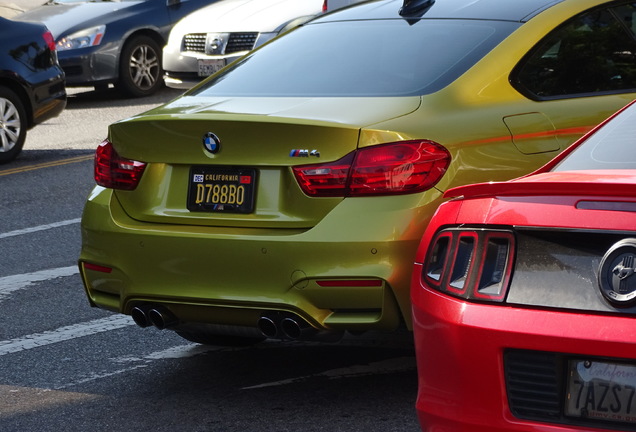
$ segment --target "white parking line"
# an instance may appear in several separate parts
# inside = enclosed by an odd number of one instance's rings
[[[102,379],[107,378],[125,373],[130,372],[134,370],[147,367],[147,364],[143,364],[134,366],[109,372],[99,373],[92,373],[91,375],[84,378],[77,379],[76,381],[71,382],[55,387],[55,390],[64,390],[71,387]]]
[[[135,325],[130,317],[125,315],[114,315],[108,317],[94,320],[87,322],[67,326],[54,330],[29,335],[19,338],[4,341],[0,341],[0,356],[40,347],[77,338]]]
[[[141,356],[126,356],[108,359],[113,363],[118,364],[129,364],[133,363],[133,365],[111,371],[97,372],[91,372],[87,375],[83,377],[77,377],[74,381],[55,387],[55,390],[62,390],[79,385],[129,372],[146,367],[153,361],[165,359],[179,359],[193,357],[200,354],[212,351],[226,351],[244,349],[246,348],[234,348],[207,346],[191,343],[173,347]]]
[[[0,233],[0,239],[5,238],[27,234],[59,227],[80,223],[81,218],[76,218],[78,219],[74,219],[57,222],[33,227],[17,230],[4,233]]]
[[[65,267],[44,270],[30,273],[1,277],[0,278],[0,301],[9,294],[13,292],[27,287],[33,283],[61,277],[71,276],[80,272],[77,265]]]

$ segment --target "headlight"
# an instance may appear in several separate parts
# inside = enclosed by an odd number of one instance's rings
[[[101,42],[105,33],[106,26],[104,25],[88,28],[62,38],[57,42],[56,47],[58,51],[62,51],[99,45]]]

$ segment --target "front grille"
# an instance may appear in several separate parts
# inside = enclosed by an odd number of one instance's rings
[[[259,33],[255,32],[250,32],[248,33],[230,33],[227,37],[227,42],[223,54],[228,54],[245,51],[249,51],[253,49]],[[206,43],[207,33],[193,33],[184,35],[182,51],[204,53],[206,53]]]
[[[515,350],[506,351],[504,360],[505,364],[507,393],[511,412],[518,418],[554,421],[560,418],[562,394],[560,390],[562,386],[559,380],[559,367],[556,354],[551,353]]]
[[[205,53],[206,36],[207,37],[206,33],[196,33],[192,34],[187,34],[184,36],[183,47],[183,51],[196,52]]]
[[[227,54],[244,51],[249,51],[253,49],[255,43],[259,33],[231,33],[225,50],[225,54]]]

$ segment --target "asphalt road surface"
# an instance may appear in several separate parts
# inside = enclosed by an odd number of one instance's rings
[[[338,343],[328,344],[269,341],[250,348],[219,348],[192,344],[167,331],[137,328],[129,317],[88,307],[76,265],[80,244],[80,219],[84,201],[92,187],[92,156],[95,147],[105,136],[108,123],[133,115],[176,97],[180,93],[166,89],[154,97],[142,99],[122,99],[113,91],[98,93],[83,89],[73,90],[64,114],[30,131],[23,153],[14,163],[0,166],[0,432],[48,431],[302,431],[419,431],[414,408],[417,384],[414,353],[410,334],[350,336]]]

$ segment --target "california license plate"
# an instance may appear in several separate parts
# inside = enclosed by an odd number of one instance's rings
[[[586,360],[574,360],[569,362],[568,385],[565,404],[565,414],[574,417],[626,423],[636,424],[636,365]]]
[[[226,65],[225,59],[198,59],[198,76],[202,77],[206,77],[215,73],[221,69]]]
[[[235,213],[252,213],[254,208],[256,176],[255,168],[225,168],[206,166],[191,167],[188,190],[188,202],[187,207],[191,211]]]

